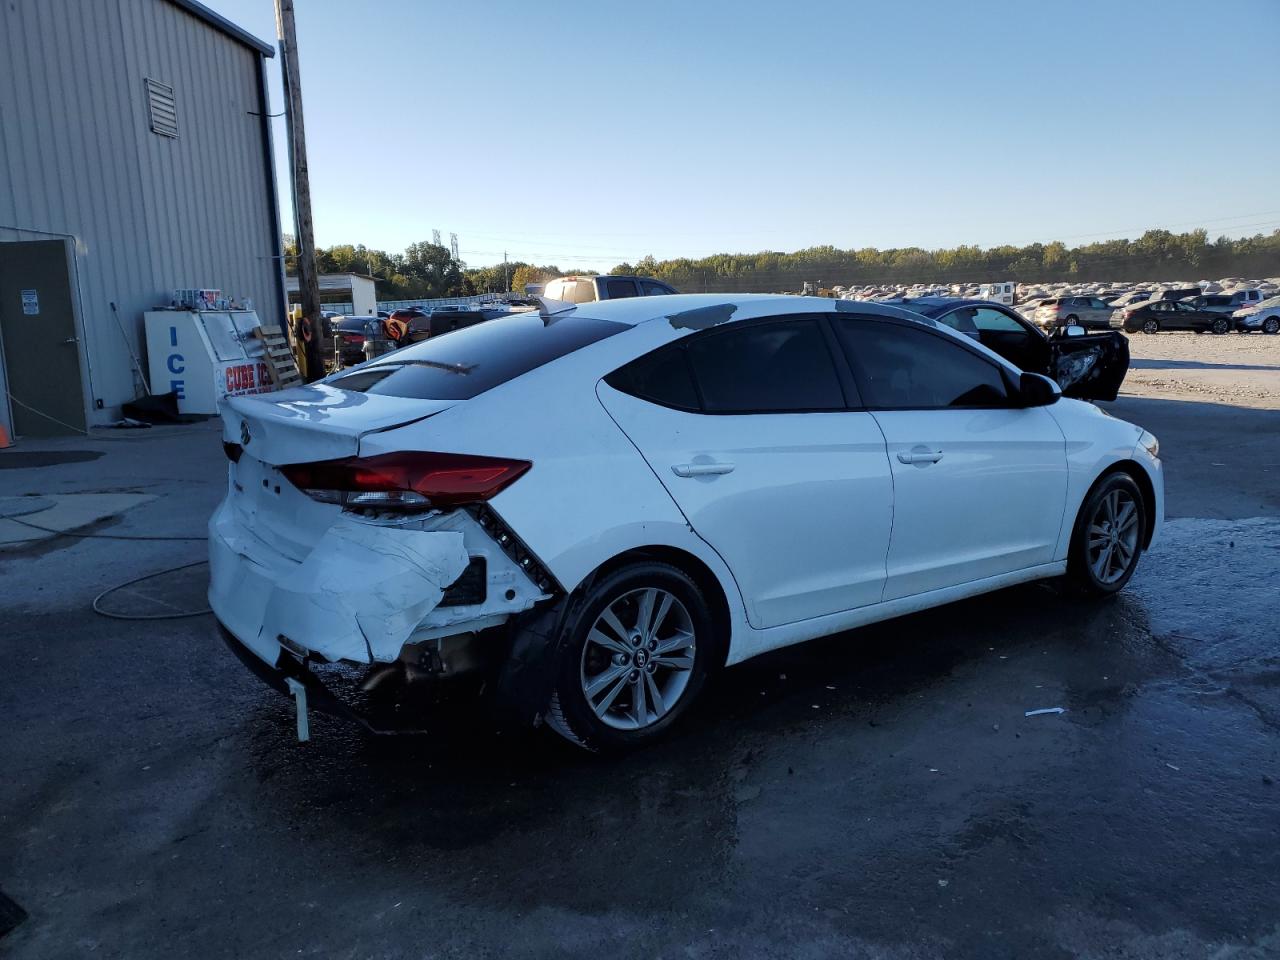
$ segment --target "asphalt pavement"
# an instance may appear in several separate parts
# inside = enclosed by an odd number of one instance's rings
[[[431,738],[371,740],[328,718],[315,718],[311,743],[297,744],[289,703],[253,679],[213,636],[210,616],[146,622],[102,618],[89,605],[105,588],[204,556],[201,540],[114,540],[101,537],[199,537],[226,480],[213,424],[34,444],[0,452],[0,496],[128,495],[124,512],[79,529],[95,538],[56,536],[0,549],[0,718],[0,890],[28,916],[0,940],[0,955],[27,960],[75,957],[693,957],[1256,958],[1280,956],[1280,412],[1165,399],[1124,398],[1108,408],[1160,436],[1169,489],[1167,534],[1121,597],[1084,605],[1045,585],[1028,585],[764,656],[724,673],[678,736],[623,759],[587,756],[548,734],[494,737],[465,715],[443,716]],[[119,613],[197,613],[204,605],[199,567],[106,596],[100,606]]]

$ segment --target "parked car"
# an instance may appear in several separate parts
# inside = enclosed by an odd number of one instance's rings
[[[669,285],[651,278],[632,276],[591,275],[587,276],[569,276],[552,279],[545,284],[541,296],[549,299],[578,303],[658,295],[672,295],[678,292]]]
[[[1070,325],[1078,325],[1088,329],[1109,328],[1112,309],[1102,300],[1095,296],[1070,296],[1045,299],[1034,312],[1034,321],[1043,329],[1049,330]]]
[[[337,339],[337,347],[340,366],[346,367],[365,362],[364,346],[370,329],[379,329],[382,322],[379,318],[372,316],[343,316],[334,322],[334,335]]]
[[[1195,308],[1189,303],[1171,300],[1154,300],[1116,311],[1112,316],[1110,323],[1113,328],[1131,332],[1156,333],[1163,330],[1190,330],[1198,332],[1210,331],[1216,334],[1226,334],[1233,326],[1231,318],[1219,312]]]
[[[402,678],[452,680],[471,668],[503,707],[589,748],[631,747],[661,736],[686,713],[712,672],[776,648],[1027,581],[1065,576],[1085,594],[1104,597],[1123,589],[1162,524],[1163,484],[1157,440],[1144,430],[1068,398],[1046,376],[1022,371],[971,337],[900,307],[820,298],[700,295],[626,300],[513,314],[426,341],[311,385],[224,402],[224,447],[230,460],[228,494],[210,521],[210,603],[228,644],[259,676],[293,697],[301,722],[309,705],[372,723],[366,708],[327,686],[328,664],[357,665],[412,704],[423,687]]]
[[[429,315],[411,319],[399,342],[403,346],[423,341],[431,337],[476,324],[503,315],[510,311],[503,309],[483,309],[441,308],[432,311]]]
[[[1239,309],[1239,304],[1235,302],[1232,296],[1223,294],[1206,294],[1183,301],[1198,310],[1230,314]]]
[[[1130,291],[1108,301],[1108,305],[1113,309],[1118,309],[1149,300],[1152,297],[1150,291]]]
[[[1196,297],[1202,294],[1200,287],[1189,287],[1187,288],[1173,288],[1161,289],[1154,292],[1150,298],[1152,301],[1166,300],[1179,301]]]
[[[1046,375],[1056,382],[1065,396],[1081,399],[1111,401],[1115,399],[1129,367],[1130,353],[1127,338],[1113,330],[1089,335],[1080,327],[1057,328],[1055,336],[1049,337],[1012,308],[982,300],[947,298],[921,298],[901,303],[905,308],[942,323],[970,337],[1024,371]]]
[[[1267,298],[1266,294],[1260,289],[1246,289],[1233,291],[1229,296],[1236,309],[1257,305]]]
[[[399,308],[391,312],[384,322],[387,338],[399,343],[402,339],[411,321],[415,319],[428,317],[429,313],[421,307],[417,306]]]
[[[1277,334],[1280,330],[1280,296],[1274,296],[1254,305],[1233,312],[1232,319],[1235,329],[1240,332],[1260,331],[1266,334]]]

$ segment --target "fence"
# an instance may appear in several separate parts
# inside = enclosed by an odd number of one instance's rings
[[[461,306],[475,306],[499,302],[505,298],[502,294],[487,293],[472,296],[426,299],[383,301],[377,303],[377,310],[390,312],[400,308],[419,307],[428,311],[437,307],[456,305]],[[321,303],[321,309],[347,315],[354,315],[353,303],[348,302],[340,303]]]

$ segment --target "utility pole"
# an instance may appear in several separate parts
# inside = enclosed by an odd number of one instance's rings
[[[504,250],[504,293],[510,291],[510,281],[508,269],[507,251]]]
[[[281,51],[287,123],[287,139],[290,164],[296,237],[298,246],[297,271],[303,319],[309,322],[312,336],[309,342],[304,342],[308,383],[320,379],[324,374],[321,334],[319,293],[304,125],[301,84],[294,15],[294,0],[275,0],[278,42]]]

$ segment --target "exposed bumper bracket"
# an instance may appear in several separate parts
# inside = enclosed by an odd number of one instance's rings
[[[299,741],[309,740],[309,709],[313,707],[320,712],[358,724],[372,734],[383,735],[426,734],[427,730],[419,728],[381,726],[337,697],[305,664],[283,649],[274,666],[269,665],[247,648],[219,622],[218,631],[223,640],[240,661],[265,683],[283,694],[293,697],[298,714],[297,725]]]

